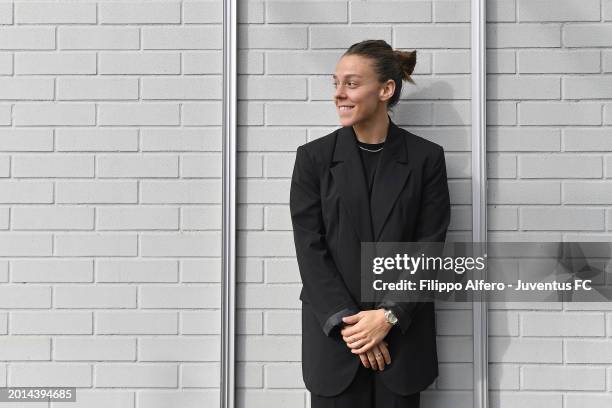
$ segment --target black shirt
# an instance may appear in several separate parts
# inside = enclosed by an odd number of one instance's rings
[[[357,140],[358,145],[366,179],[366,184],[368,185],[368,189],[371,197],[373,183],[374,179],[379,160],[382,153],[382,149],[384,145],[384,142],[375,144],[371,144],[362,142]]]

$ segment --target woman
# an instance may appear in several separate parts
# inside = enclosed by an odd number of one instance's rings
[[[402,129],[392,122],[388,112],[399,101],[403,79],[413,82],[410,77],[416,63],[416,51],[409,53],[395,50],[383,40],[367,40],[353,45],[345,52],[337,64],[333,80],[335,90],[334,99],[342,127],[327,135],[298,147],[291,185],[290,205],[297,259],[303,286],[300,296],[302,303],[302,369],[305,385],[311,393],[311,408],[411,408],[419,406],[420,392],[431,384],[438,375],[434,307],[432,302],[362,302],[360,295],[360,242],[444,242],[450,218],[450,206],[443,147]]]

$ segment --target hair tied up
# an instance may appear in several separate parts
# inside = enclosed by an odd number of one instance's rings
[[[394,50],[395,55],[399,62],[402,73],[402,79],[407,81],[413,84],[415,84],[411,77],[412,72],[413,73],[416,63],[416,50],[409,52],[398,50]]]

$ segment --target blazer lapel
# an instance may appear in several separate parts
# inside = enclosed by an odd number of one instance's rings
[[[388,132],[375,175],[373,185],[371,199],[372,221],[374,237],[375,241],[378,241],[390,213],[411,172],[408,162],[408,158],[404,138],[401,133],[401,129],[396,126],[389,117],[389,125]]]
[[[330,171],[341,194],[342,201],[347,208],[361,241],[366,242],[378,241],[387,219],[411,171],[408,165],[408,158],[404,141],[399,129],[389,118],[389,128],[374,180],[371,198],[368,201],[368,191],[363,167],[358,149],[357,139],[352,126],[342,127],[338,132]]]
[[[355,135],[352,126],[342,127],[338,132],[332,162],[332,166],[330,170],[336,185],[341,195],[341,201],[346,207],[359,237],[362,242],[373,242],[373,236],[370,209],[370,203],[368,199],[368,192],[363,167],[359,153]]]

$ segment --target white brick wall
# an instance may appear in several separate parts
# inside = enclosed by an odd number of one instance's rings
[[[511,1],[500,0],[491,5],[508,10],[505,20],[488,19],[488,56],[498,56],[488,67],[489,109],[500,113],[488,116],[489,184],[489,205],[496,210],[489,213],[489,237],[493,240],[561,241],[584,240],[610,241],[610,212],[606,210],[612,202],[606,164],[612,151],[612,133],[607,115],[612,97],[609,56],[612,43],[611,2],[607,0],[576,1],[523,0]],[[513,330],[490,330],[490,373],[491,407],[540,407],[563,408],[609,406],[612,400],[609,378],[610,348],[609,306],[598,304],[525,304],[493,305],[489,321],[495,328],[505,319]],[[502,156],[516,165],[516,173],[505,172],[506,164],[498,159]],[[492,174],[507,173],[502,181]],[[511,211],[512,221],[500,219],[508,217]]]
[[[0,5],[0,310],[0,386],[78,386],[76,403],[42,404],[53,407],[121,408],[217,406],[219,402],[221,227],[221,88],[222,2],[174,1],[1,1]],[[284,175],[286,163],[271,165],[269,172]]]
[[[119,408],[217,406],[219,381],[221,177],[221,1],[41,1],[0,1],[0,310],[0,385],[79,385],[77,407],[115,407]],[[288,207],[289,182],[296,148],[337,128],[329,78],[341,53],[352,43],[368,38],[384,38],[396,48],[420,50],[414,85],[407,84],[393,120],[403,127],[445,146],[453,213],[449,239],[469,239],[471,230],[469,1],[415,1],[353,0],[305,1],[239,1],[238,156],[238,233],[237,402],[239,407],[309,407],[310,397],[302,382],[300,366],[299,275],[295,261]],[[489,235],[495,240],[609,239],[611,230],[612,120],[612,3],[608,0],[495,0],[487,3]],[[608,407],[611,385],[610,307],[594,305],[493,305],[490,314],[490,382],[492,407]],[[440,305],[438,312],[440,377],[423,396],[423,407],[471,407],[471,358],[470,305]]]
[[[405,82],[402,102],[397,106],[394,121],[403,127],[443,145],[447,153],[453,215],[450,237],[465,238],[471,234],[470,161],[469,133],[470,129],[469,2],[395,1],[259,1],[239,2],[238,148],[239,152],[238,210],[238,255],[244,262],[239,264],[237,358],[239,362],[237,407],[310,407],[310,394],[303,385],[300,360],[301,335],[299,291],[301,287],[295,256],[288,205],[290,181],[297,146],[327,134],[339,125],[332,101],[331,75],[340,56],[353,43],[368,38],[383,38],[396,48],[419,49],[415,75],[416,87]],[[441,305],[438,313],[440,377],[423,396],[423,407],[472,407],[472,342],[470,305]]]

